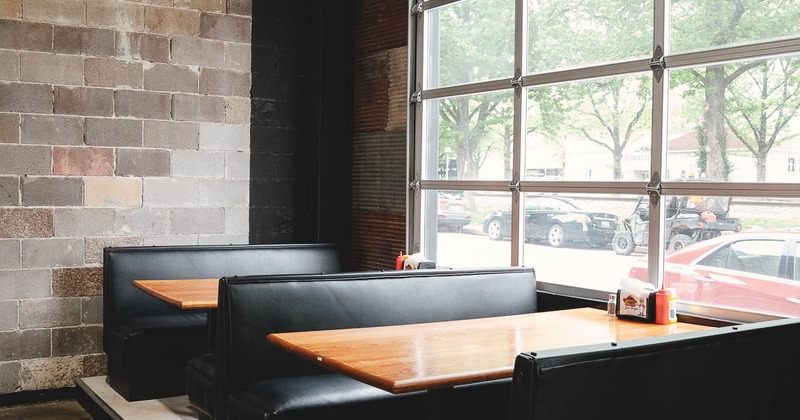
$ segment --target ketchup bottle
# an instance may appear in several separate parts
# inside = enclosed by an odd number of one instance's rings
[[[402,251],[400,251],[400,253],[396,258],[396,270],[403,270],[404,258],[405,260],[404,255]]]
[[[655,320],[656,324],[664,325],[669,323],[670,311],[670,292],[666,290],[662,287],[657,293],[655,299],[655,311]]]

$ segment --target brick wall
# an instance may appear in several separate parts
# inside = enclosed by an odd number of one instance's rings
[[[0,0],[0,394],[72,386],[76,378],[105,374],[105,360],[102,350],[102,248],[112,245],[247,243],[250,159],[250,76],[251,0]]]

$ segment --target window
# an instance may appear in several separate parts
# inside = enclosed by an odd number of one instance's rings
[[[533,265],[543,287],[600,299],[615,289],[624,276],[656,284],[684,281],[675,276],[677,266],[720,270],[693,277],[678,296],[687,312],[724,311],[732,319],[747,320],[751,313],[800,316],[800,311],[777,301],[799,298],[780,286],[796,272],[794,260],[767,245],[774,239],[782,245],[800,230],[800,193],[794,160],[800,145],[800,0],[730,2],[627,0],[591,1],[529,0],[424,0],[413,6],[410,16],[413,44],[411,143],[408,247],[448,267]],[[731,273],[739,271],[765,278],[763,282],[749,282]],[[753,240],[746,247],[725,242],[746,234]],[[711,286],[740,292],[718,295],[709,292]]]

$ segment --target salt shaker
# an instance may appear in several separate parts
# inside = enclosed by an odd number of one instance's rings
[[[616,316],[616,294],[612,293],[610,293],[608,299],[607,309],[609,317],[610,316]]]

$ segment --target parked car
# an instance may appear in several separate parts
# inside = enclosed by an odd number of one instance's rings
[[[437,230],[450,230],[460,232],[463,228],[471,222],[471,213],[468,209],[468,204],[463,191],[439,191],[438,195]]]
[[[568,243],[585,243],[595,246],[608,246],[617,230],[619,221],[616,215],[604,212],[585,210],[581,208],[571,199],[565,197],[543,196],[530,196],[525,199],[526,206],[524,218],[525,241],[543,241],[554,247],[560,247]],[[493,241],[509,237],[511,233],[511,212],[507,210],[501,210],[490,214],[484,219],[483,230]]]
[[[800,316],[800,231],[754,231],[728,234],[705,240],[668,253],[665,257],[664,287],[675,288],[679,300],[781,315]],[[629,277],[647,282],[647,262],[645,256],[635,262],[629,273]]]

